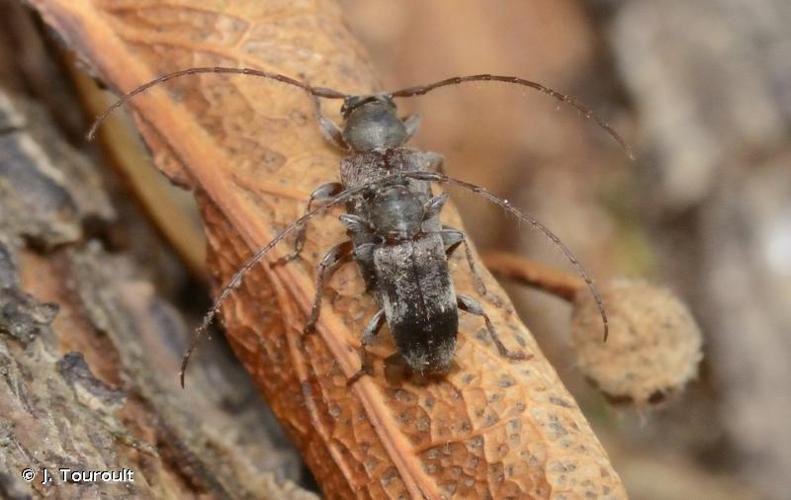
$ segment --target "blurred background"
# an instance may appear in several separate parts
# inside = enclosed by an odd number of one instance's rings
[[[342,4],[352,29],[368,49],[384,89],[401,88],[461,74],[490,72],[516,75],[548,84],[592,106],[635,147],[639,159],[632,163],[596,125],[541,94],[514,86],[478,84],[443,89],[403,104],[424,117],[417,145],[445,154],[448,173],[485,186],[526,208],[555,231],[592,271],[599,283],[618,276],[641,277],[671,287],[690,307],[704,334],[704,357],[699,376],[681,396],[651,411],[610,408],[574,368],[568,333],[569,306],[545,295],[509,285],[522,317],[591,420],[633,499],[789,498],[791,487],[791,182],[791,5],[788,1],[678,0],[547,0],[484,2],[472,0],[401,1],[343,0]],[[480,249],[509,249],[536,260],[561,267],[567,264],[542,236],[523,228],[477,199],[454,192],[467,227]]]
[[[521,315],[594,426],[633,499],[786,499],[791,491],[791,177],[791,4],[786,0],[662,0],[507,0],[491,2],[472,0],[340,0],[350,27],[368,50],[384,90],[409,86],[457,75],[486,72],[517,75],[550,85],[591,106],[632,144],[639,158],[633,163],[595,124],[542,94],[511,85],[477,84],[447,88],[403,103],[404,110],[421,112],[424,121],[415,144],[445,155],[448,174],[483,185],[526,209],[555,231],[601,282],[621,276],[644,278],[671,288],[689,305],[705,336],[705,355],[698,377],[682,394],[654,409],[612,408],[576,371],[569,347],[569,305],[517,286],[507,286]],[[14,0],[0,0],[0,82],[4,88],[38,102],[52,117],[69,143],[84,150],[85,119],[56,41],[42,36],[41,25]],[[468,230],[480,250],[505,249],[557,267],[568,265],[549,242],[474,198],[454,194]],[[202,257],[161,253],[151,277],[171,302],[183,306],[185,288],[195,286],[179,261],[201,262]],[[117,209],[126,235],[102,235],[117,247],[138,247],[146,262],[159,235],[146,228],[134,202]],[[256,415],[261,403],[240,376],[223,388],[228,396],[217,404],[252,405]],[[287,443],[277,437],[282,475],[310,486]],[[121,193],[127,185],[115,178],[110,192]],[[186,315],[199,315],[206,304],[192,304]],[[177,344],[171,364],[175,366],[184,344]],[[206,377],[216,386],[216,374]]]

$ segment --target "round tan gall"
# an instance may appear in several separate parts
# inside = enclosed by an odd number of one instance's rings
[[[681,391],[687,382],[697,375],[698,365],[702,357],[702,335],[687,307],[670,291],[641,281],[615,280],[601,291],[610,322],[610,332],[607,342],[602,342],[600,313],[587,291],[582,289],[575,295],[571,323],[571,332],[578,368],[614,403],[642,406],[656,404]]]

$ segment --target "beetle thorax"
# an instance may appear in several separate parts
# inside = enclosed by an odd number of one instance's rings
[[[414,238],[420,232],[424,210],[420,198],[409,192],[407,185],[399,185],[388,187],[376,194],[371,215],[371,222],[377,234],[388,240],[402,240]]]

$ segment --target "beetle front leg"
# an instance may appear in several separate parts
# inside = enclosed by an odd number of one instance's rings
[[[311,193],[310,197],[307,203],[305,213],[311,212],[314,203],[323,204],[331,200],[343,191],[343,185],[338,182],[330,182],[321,185]],[[276,266],[283,265],[299,257],[303,249],[306,238],[306,226],[303,225],[298,228],[296,233],[293,251],[287,255],[277,260],[273,265]]]
[[[511,351],[507,349],[500,339],[490,319],[479,303],[470,297],[462,295],[457,295],[457,304],[459,309],[474,315],[483,317],[489,334],[496,346],[501,356],[505,357],[512,360],[526,360],[532,358],[532,355],[517,351]]]
[[[438,153],[428,151],[419,153],[424,163],[423,166],[424,171],[431,172],[436,172],[445,175],[444,160],[444,156]]]
[[[311,334],[315,329],[315,325],[318,320],[323,293],[323,288],[327,281],[338,267],[351,259],[353,250],[353,245],[351,241],[346,241],[335,246],[326,253],[319,264],[315,287],[316,287],[314,302],[311,311],[310,317],[303,331],[303,334]]]
[[[341,128],[336,124],[332,120],[322,113],[320,100],[314,95],[313,99],[315,114],[319,124],[319,128],[322,135],[329,143],[343,150],[347,151],[350,149],[343,136]]]
[[[416,133],[423,118],[417,113],[408,116],[402,119],[403,122],[406,129],[406,138],[404,142],[411,140]]]
[[[365,329],[361,338],[360,358],[361,362],[361,369],[353,375],[347,382],[348,387],[352,385],[364,375],[370,375],[373,369],[369,354],[366,348],[374,339],[384,325],[386,317],[383,309],[380,309],[369,322]]]

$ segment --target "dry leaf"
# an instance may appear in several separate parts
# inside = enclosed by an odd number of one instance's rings
[[[353,265],[340,270],[328,288],[317,334],[304,340],[299,336],[312,300],[314,268],[323,251],[343,238],[342,227],[330,216],[314,219],[303,261],[272,269],[260,265],[222,312],[233,347],[298,445],[327,497],[519,497],[622,498],[626,495],[604,452],[578,408],[511,309],[486,306],[505,342],[512,350],[521,346],[536,357],[524,363],[506,362],[487,339],[480,319],[462,314],[457,367],[445,380],[421,386],[388,382],[382,374],[382,359],[394,351],[387,335],[375,348],[377,377],[365,377],[349,389],[345,382],[358,368],[359,334],[375,308]],[[322,182],[337,179],[338,155],[323,142],[312,114],[311,103],[300,90],[265,81],[212,75],[180,80],[137,99],[132,106],[157,163],[166,174],[196,188],[211,244],[211,266],[220,281],[227,279],[244,257],[270,240],[277,231],[299,214],[310,190]],[[348,92],[367,92],[376,87],[361,50],[344,27],[337,7],[332,2],[176,0],[165,4],[139,0],[31,0],[46,20],[110,86],[126,91],[160,73],[192,66],[249,66],[282,73]],[[459,291],[473,291],[465,269],[457,264],[454,274]],[[338,102],[324,102],[325,111],[336,117]],[[487,284],[498,296],[503,293],[487,275]],[[448,221],[459,224],[449,209]],[[286,253],[284,245],[271,258]]]

